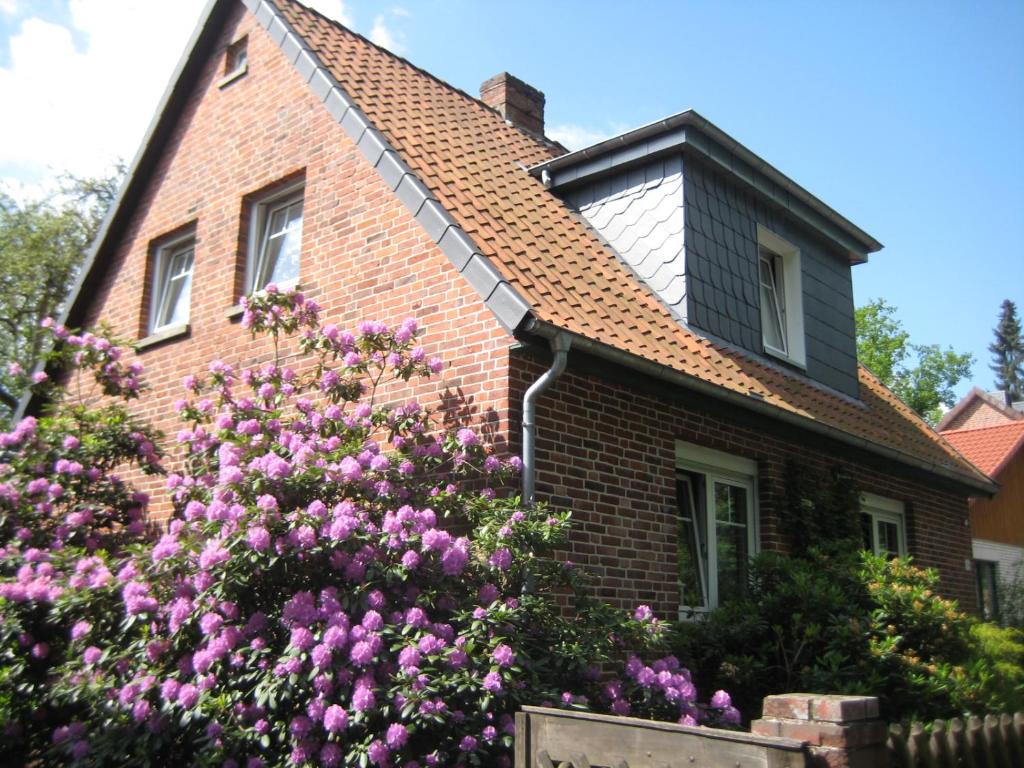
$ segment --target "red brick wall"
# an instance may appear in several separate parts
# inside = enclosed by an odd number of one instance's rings
[[[425,345],[429,354],[441,354],[452,366],[424,386],[392,388],[386,398],[418,397],[425,406],[438,406],[440,396],[497,430],[507,417],[507,395],[504,375],[511,338],[328,114],[255,20],[240,7],[220,40],[220,53],[208,62],[120,245],[112,255],[106,278],[88,312],[88,326],[104,319],[121,335],[134,340],[145,334],[146,276],[152,241],[195,221],[196,241],[190,335],[141,352],[149,388],[137,409],[173,438],[179,427],[173,408],[184,375],[202,370],[214,358],[240,366],[272,358],[272,347],[264,340],[255,341],[224,313],[235,304],[237,277],[245,268],[244,196],[295,174],[305,173],[305,199],[300,280],[302,290],[321,305],[323,319],[348,329],[364,318],[393,322],[414,315],[427,330]],[[248,33],[248,74],[223,88],[217,86],[223,74],[223,48]],[[162,500],[154,512],[165,515],[170,507]]]
[[[973,573],[963,567],[971,555],[966,497],[937,487],[934,482],[910,477],[895,467],[869,466],[867,457],[851,458],[851,448],[808,436],[790,435],[770,423],[754,424],[751,417],[734,408],[731,413],[694,395],[660,396],[628,380],[619,382],[570,368],[542,397],[538,405],[538,497],[571,509],[578,527],[571,544],[569,558],[597,574],[604,595],[625,607],[648,602],[663,616],[675,616],[679,600],[676,585],[676,538],[675,443],[681,440],[756,461],[760,548],[785,550],[785,540],[778,528],[777,510],[782,499],[784,466],[790,456],[807,468],[824,471],[841,463],[861,490],[904,501],[909,550],[918,564],[941,568],[943,590],[970,610],[975,604]],[[545,368],[545,363],[519,355],[513,362],[511,382],[513,417],[518,418],[522,392]]]

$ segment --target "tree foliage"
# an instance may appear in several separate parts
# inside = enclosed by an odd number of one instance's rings
[[[73,284],[86,252],[117,191],[124,169],[119,166],[111,176],[96,178],[64,177],[61,189],[47,197],[22,202],[0,191],[0,364],[0,416],[9,416],[23,391],[18,374],[19,370],[31,372],[40,359],[44,337],[39,325],[42,320],[57,313]]]
[[[922,345],[914,344],[896,316],[897,308],[889,304],[883,299],[876,299],[855,310],[858,359],[914,411],[931,424],[936,423],[941,416],[943,407],[952,407],[957,399],[954,389],[957,384],[970,376],[973,362],[972,353],[958,353],[950,347],[942,348],[939,344]]]
[[[996,374],[995,385],[997,389],[1006,391],[1012,401],[1024,400],[1024,337],[1015,304],[1007,298],[1001,305],[999,322],[994,329],[995,341],[989,345],[989,350],[992,354],[992,363],[990,367]]]

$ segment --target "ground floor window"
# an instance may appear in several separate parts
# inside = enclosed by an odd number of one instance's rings
[[[990,621],[997,621],[999,617],[998,588],[998,563],[993,561],[975,560],[975,566],[979,611],[984,619]]]
[[[902,502],[872,494],[861,494],[861,516],[864,548],[876,554],[891,558],[907,555],[904,508]]]
[[[686,443],[677,443],[678,548],[678,571],[683,611],[706,610],[745,593],[749,559],[756,548],[755,488],[756,466],[752,461]]]

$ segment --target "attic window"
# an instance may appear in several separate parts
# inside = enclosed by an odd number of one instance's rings
[[[218,85],[223,87],[247,73],[247,35],[243,37],[232,43],[226,49],[225,57],[224,76]]]

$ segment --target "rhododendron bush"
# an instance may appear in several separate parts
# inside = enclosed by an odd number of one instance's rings
[[[393,401],[394,386],[441,371],[441,361],[424,355],[413,320],[394,328],[368,321],[350,333],[319,323],[317,307],[297,293],[270,290],[246,303],[243,325],[274,338],[275,360],[243,371],[217,361],[185,383],[187,397],[177,404],[186,428],[176,436],[186,455],[181,471],[166,476],[176,513],[154,536],[143,535],[143,498],[114,476],[115,467],[134,461],[148,472],[159,471],[153,437],[114,405],[96,413],[65,403],[3,436],[0,496],[3,538],[0,708],[6,740],[39,761],[66,764],[409,766],[510,764],[514,713],[524,702],[682,720],[739,720],[723,691],[701,708],[688,673],[671,657],[645,664],[660,642],[662,626],[644,606],[628,616],[588,597],[582,575],[550,554],[568,536],[569,514],[521,504],[509,491],[520,462],[494,454],[471,424],[443,431],[427,409],[413,400]],[[115,345],[96,358],[97,337],[89,337],[77,362],[95,367],[108,394],[135,395],[140,371],[121,369]],[[276,359],[280,341],[295,334],[303,365],[295,370]],[[56,328],[65,352],[83,339]],[[621,676],[601,674],[626,662]]]

